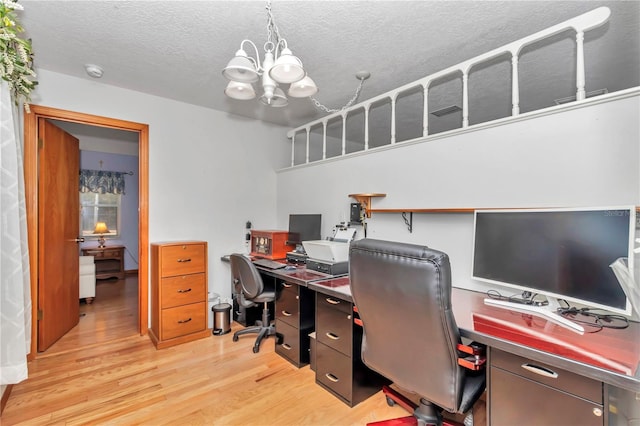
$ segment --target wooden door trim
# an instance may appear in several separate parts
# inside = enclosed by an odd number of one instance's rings
[[[38,118],[52,119],[138,132],[139,136],[139,170],[138,255],[138,311],[139,315],[138,324],[140,335],[146,335],[148,328],[148,279],[149,267],[148,248],[149,244],[148,231],[148,211],[149,201],[148,182],[149,126],[145,124],[88,114],[35,105],[31,105],[31,113],[24,115],[24,167],[28,238],[30,261],[31,296],[32,306],[31,349],[28,359],[34,359],[37,352],[37,342],[38,258],[38,145],[37,135]]]

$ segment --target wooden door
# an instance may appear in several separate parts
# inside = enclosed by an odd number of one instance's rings
[[[44,351],[78,323],[79,319],[79,249],[78,245],[79,223],[79,141],[71,135],[40,117],[38,128],[39,149],[38,184],[38,351]]]

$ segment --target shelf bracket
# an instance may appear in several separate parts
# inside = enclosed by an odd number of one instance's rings
[[[402,216],[405,223],[407,227],[409,232],[412,233],[413,225],[413,212],[409,212],[409,219],[407,219],[407,212],[402,212]]]

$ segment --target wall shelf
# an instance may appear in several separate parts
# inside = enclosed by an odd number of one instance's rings
[[[371,213],[400,213],[410,233],[412,233],[413,227],[413,213],[434,214],[448,214],[473,213],[477,210],[506,209],[527,209],[527,207],[500,208],[498,207],[484,207],[482,208],[425,208],[403,209],[366,209],[367,217],[371,217]],[[377,196],[386,196],[386,194],[351,194],[350,196],[360,200],[355,197],[367,197],[367,205],[370,205],[370,197]],[[636,206],[636,213],[640,216],[640,206]]]

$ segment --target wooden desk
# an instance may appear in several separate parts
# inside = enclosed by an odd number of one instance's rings
[[[102,279],[113,278],[124,279],[125,275],[124,270],[124,256],[125,246],[108,246],[103,248],[91,247],[82,248],[82,255],[87,256],[94,256],[94,260],[96,271],[96,279]]]

